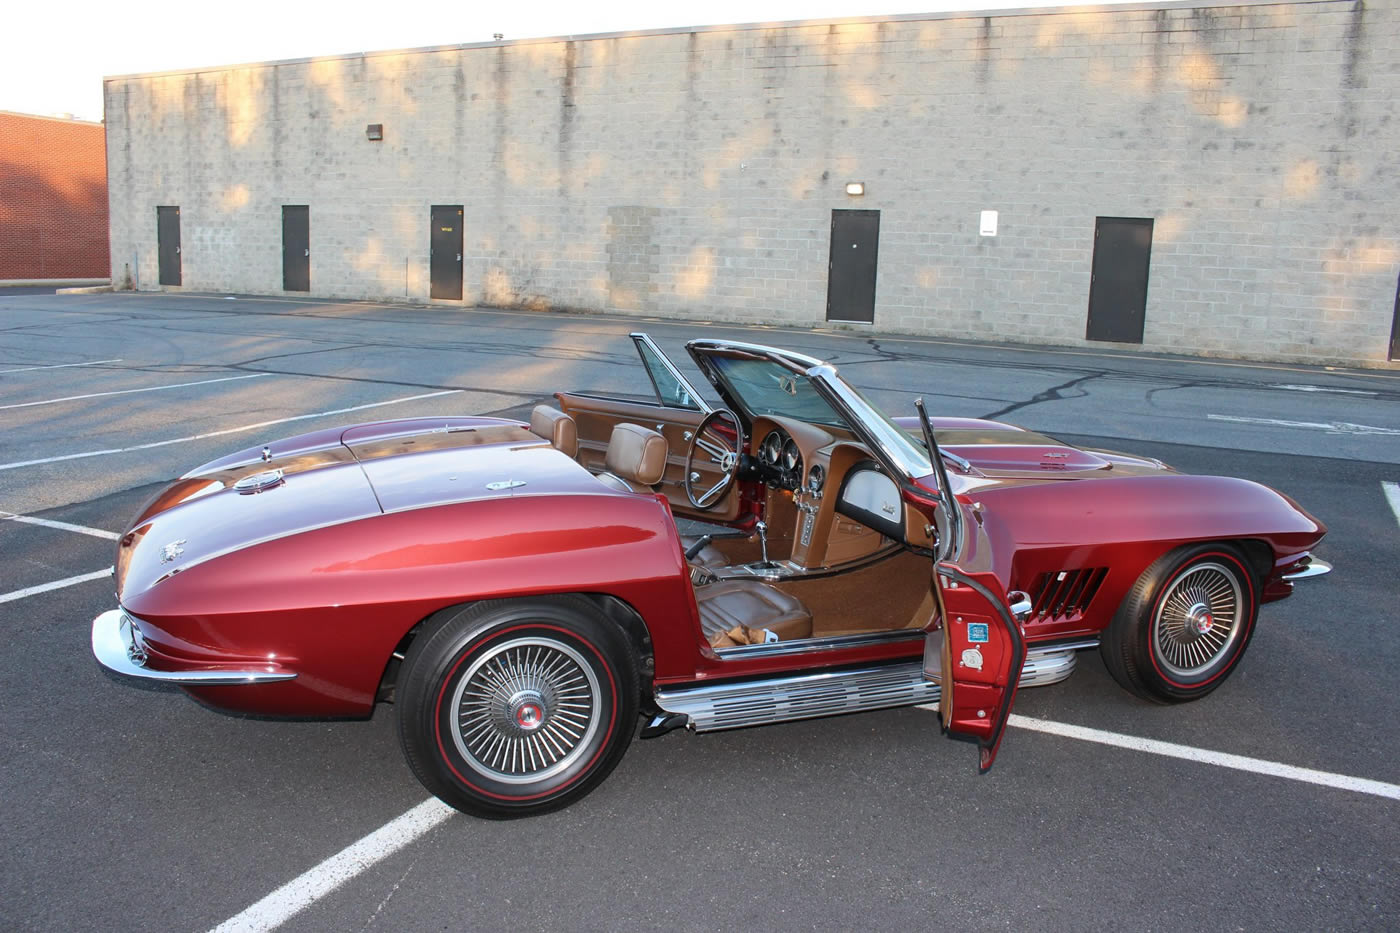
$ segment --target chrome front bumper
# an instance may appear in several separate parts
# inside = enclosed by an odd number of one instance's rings
[[[117,674],[146,680],[178,685],[208,686],[257,684],[284,681],[295,678],[297,674],[268,670],[220,670],[162,671],[146,667],[147,655],[139,628],[127,614],[120,610],[110,610],[99,615],[92,623],[91,643],[94,656],[103,667]]]
[[[1291,583],[1312,578],[1323,576],[1331,572],[1333,568],[1331,564],[1312,556],[1307,565],[1301,569],[1293,572],[1284,574],[1280,579]]]

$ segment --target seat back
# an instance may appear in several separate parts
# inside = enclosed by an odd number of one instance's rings
[[[613,428],[605,458],[605,472],[598,474],[599,480],[614,488],[637,492],[655,492],[654,487],[662,480],[667,460],[667,443],[659,433],[635,424],[619,423]]]
[[[535,406],[531,413],[530,422],[531,432],[549,441],[551,445],[571,458],[577,459],[578,441],[576,422],[571,416],[550,406],[542,404]]]

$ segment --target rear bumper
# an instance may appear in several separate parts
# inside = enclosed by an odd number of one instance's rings
[[[1331,572],[1333,568],[1331,564],[1316,557],[1310,557],[1306,564],[1299,569],[1284,573],[1281,579],[1290,583],[1323,576]]]
[[[183,671],[158,670],[147,667],[147,654],[139,628],[127,614],[120,610],[110,610],[93,619],[91,635],[92,651],[98,662],[108,670],[124,676],[176,685],[198,686],[245,685],[293,680],[297,674],[269,669],[259,670],[240,670],[210,669]]]

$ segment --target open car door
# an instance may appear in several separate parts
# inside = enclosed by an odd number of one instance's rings
[[[1009,717],[1025,657],[1025,643],[1020,624],[1014,619],[1003,587],[991,572],[965,573],[955,564],[944,560],[935,565],[933,586],[939,613],[934,627],[926,636],[924,676],[940,685],[939,705],[943,731],[950,737],[976,742],[979,747],[979,774],[991,769]]]

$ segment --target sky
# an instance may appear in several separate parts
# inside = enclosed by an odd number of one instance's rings
[[[708,0],[701,4],[624,0],[530,0],[430,2],[426,0],[342,0],[332,3],[297,0],[233,0],[229,2],[150,0],[15,0],[4,15],[7,38],[0,53],[0,110],[101,120],[103,76],[370,51],[491,41],[495,32],[512,39],[707,25],[1070,5],[1066,0],[913,0]]]

